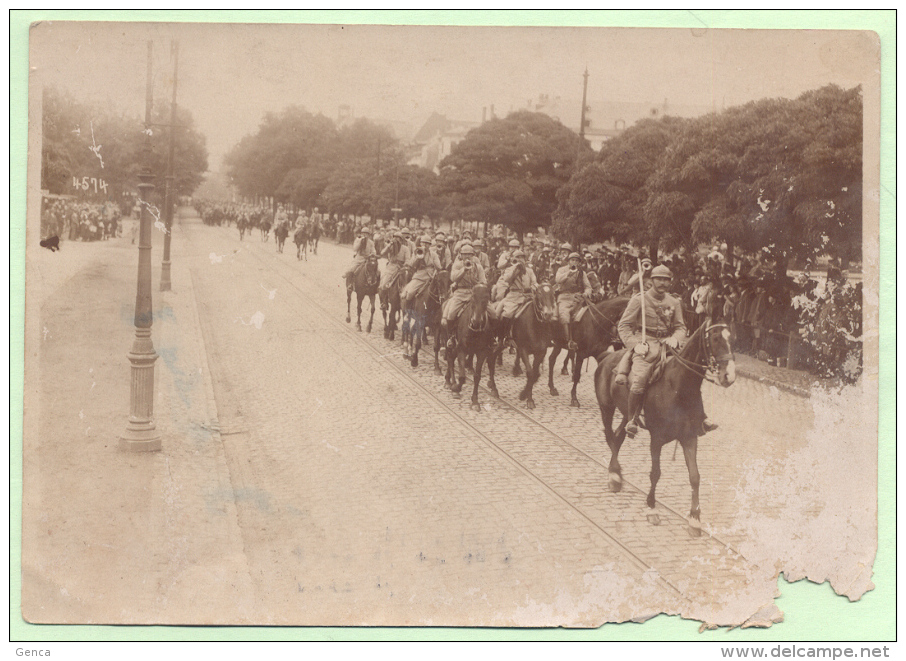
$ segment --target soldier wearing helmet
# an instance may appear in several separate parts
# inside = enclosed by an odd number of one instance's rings
[[[454,248],[454,254],[459,254],[462,247],[467,241],[470,245],[473,240],[472,234],[470,230],[464,230],[461,238],[455,243]]]
[[[374,244],[371,238],[371,230],[366,226],[362,226],[357,233],[357,237],[353,243],[353,259],[351,264],[342,277],[346,280],[347,289],[352,290],[354,278],[367,262],[367,258],[377,254]]]
[[[401,293],[401,299],[404,308],[411,305],[411,300],[421,294],[430,283],[438,271],[442,269],[440,259],[429,235],[425,235],[420,238],[418,246],[406,264],[413,272],[412,277]]]
[[[434,247],[440,261],[441,267],[443,269],[449,269],[453,261],[451,252],[446,243],[446,236],[444,232],[438,231],[435,235],[435,243]]]
[[[497,261],[497,267],[499,271],[502,271],[509,267],[512,263],[512,256],[515,251],[520,249],[521,245],[518,239],[513,238],[508,241],[508,249],[501,253]]]
[[[533,269],[528,263],[526,253],[518,248],[511,256],[512,264],[503,273],[496,284],[498,302],[495,307],[495,311],[504,321],[504,336],[510,335],[517,310],[531,297],[533,289],[539,284]]]
[[[485,251],[485,242],[482,238],[477,238],[472,242],[472,246],[475,250],[477,259],[484,270],[486,275],[488,275],[490,271],[490,262],[488,254]]]
[[[618,333],[627,350],[616,368],[616,384],[626,384],[628,375],[629,390],[627,434],[634,436],[638,430],[638,417],[641,409],[648,380],[660,353],[662,343],[676,350],[687,335],[680,301],[668,293],[672,280],[672,273],[666,266],[660,265],[651,270],[651,287],[643,293],[636,293],[630,300],[618,324]],[[644,343],[642,334],[643,294],[646,334]]]
[[[394,283],[399,276],[402,268],[407,262],[414,251],[410,251],[410,247],[402,231],[396,231],[379,256],[388,259],[381,275],[380,288],[380,294],[382,302],[382,310],[387,308],[387,291]]]
[[[583,297],[588,300],[592,293],[592,288],[584,268],[581,265],[581,256],[575,252],[568,254],[567,264],[559,267],[555,277],[555,288],[557,292],[557,300],[559,320],[563,327],[568,343],[568,350],[577,350],[578,348],[572,338],[571,323],[575,314],[583,303]]]
[[[487,284],[486,274],[477,261],[474,248],[467,244],[462,247],[451,268],[451,283],[453,291],[443,306],[441,325],[446,327],[456,319],[472,298],[472,288],[478,284]],[[497,318],[493,310],[490,306],[487,311],[491,317]]]

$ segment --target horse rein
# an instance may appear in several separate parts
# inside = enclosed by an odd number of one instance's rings
[[[709,325],[702,334],[701,341],[702,350],[707,359],[706,363],[700,364],[683,358],[678,350],[668,347],[671,354],[681,366],[695,374],[712,383],[719,385],[717,381],[711,376],[711,372],[716,372],[718,368],[718,361],[711,351],[708,340],[712,331],[716,329],[729,329],[728,325],[723,323]],[[728,360],[732,360],[732,354]]]

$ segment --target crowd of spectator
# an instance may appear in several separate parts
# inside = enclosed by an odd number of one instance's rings
[[[95,241],[104,240],[120,235],[123,210],[119,205],[113,202],[107,202],[99,204],[84,202],[66,198],[44,196],[42,200],[41,221],[41,231],[42,239],[57,236],[60,240],[81,241]]]

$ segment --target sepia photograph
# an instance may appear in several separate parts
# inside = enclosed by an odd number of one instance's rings
[[[640,639],[659,614],[692,622],[703,641],[711,631],[786,630],[784,592],[805,581],[821,585],[844,613],[872,597],[879,544],[879,367],[881,272],[881,41],[874,31],[663,27],[402,25],[338,21],[322,23],[35,21],[28,35],[28,150],[24,258],[24,418],[21,451],[21,568],[21,619],[28,624],[534,628],[590,629],[632,621]]]

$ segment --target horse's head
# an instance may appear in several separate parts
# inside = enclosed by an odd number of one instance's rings
[[[708,365],[715,370],[717,375],[716,380],[722,387],[728,387],[734,383],[736,377],[734,356],[731,343],[731,332],[726,323],[711,324],[709,319],[705,326],[704,344],[707,354]]]
[[[545,322],[554,322],[557,318],[557,309],[555,296],[552,288],[549,284],[545,282],[534,288],[533,295],[533,300],[536,311],[541,320]]]
[[[490,301],[490,292],[487,285],[478,283],[472,287],[472,300],[473,318],[484,314]]]

